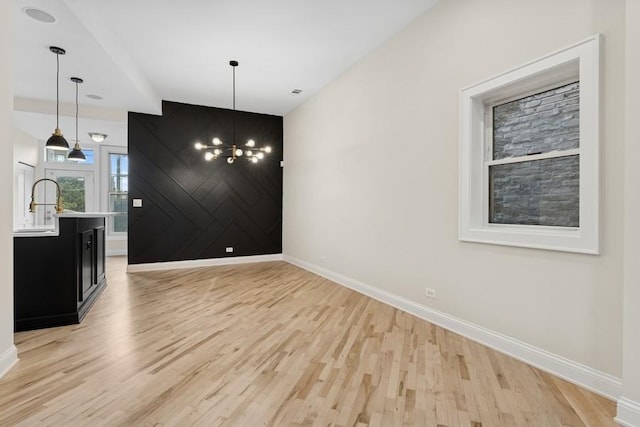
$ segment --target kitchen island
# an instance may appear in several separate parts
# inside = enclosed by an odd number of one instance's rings
[[[57,215],[54,228],[36,229],[15,230],[14,235],[14,309],[15,331],[22,331],[80,323],[83,318],[106,286],[105,265],[105,218],[109,213],[65,213]]]

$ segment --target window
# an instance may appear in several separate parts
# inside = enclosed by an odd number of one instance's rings
[[[106,231],[108,240],[126,240],[128,228],[128,176],[129,168],[127,151],[127,147],[107,145],[100,145],[99,150],[100,176],[100,206],[102,211],[111,212],[115,214],[107,217]]]
[[[489,184],[489,222],[497,224],[520,224],[575,227],[579,227],[579,81],[568,84],[515,100],[493,106],[488,116],[492,121],[486,124],[492,131],[492,138],[487,142],[492,148],[485,164],[488,168]]]
[[[563,50],[461,91],[460,188],[460,207],[459,240],[589,253],[598,253],[598,184],[599,48],[600,38],[596,36]]]
[[[68,159],[68,153],[70,152],[65,151],[46,149],[46,161],[49,162],[74,164],[77,163]],[[94,150],[93,149],[89,149],[83,146],[81,151],[85,154],[86,160],[81,163],[87,165],[95,163]]]
[[[108,195],[109,203],[109,212],[116,212],[117,214],[110,217],[108,233],[126,233],[128,220],[127,216],[128,202],[128,154],[109,153],[109,191]]]
[[[65,210],[76,212],[86,212],[85,187],[85,179],[82,177],[58,177],[57,181],[60,187],[60,191],[64,204]]]

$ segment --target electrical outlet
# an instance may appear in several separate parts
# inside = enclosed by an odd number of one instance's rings
[[[434,299],[436,298],[436,290],[434,289],[429,288],[425,288],[425,296],[429,298]]]
[[[233,247],[226,247],[226,253],[233,253],[233,249],[234,251]]]

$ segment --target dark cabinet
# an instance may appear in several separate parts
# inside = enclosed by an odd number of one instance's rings
[[[14,300],[15,330],[20,331],[79,323],[97,298],[106,285],[105,266],[105,217],[60,217],[59,222],[59,235],[42,237],[14,237]]]
[[[100,284],[105,278],[105,230],[104,226],[95,226],[95,223],[92,228],[88,228],[84,231],[80,232],[79,269],[80,267],[79,301],[81,302],[87,299],[99,283]]]

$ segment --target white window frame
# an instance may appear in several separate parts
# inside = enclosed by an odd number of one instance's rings
[[[596,35],[581,42],[492,78],[461,90],[460,109],[459,204],[459,240],[464,241],[593,254],[599,254],[599,151],[600,53],[601,37]],[[562,227],[489,223],[489,183],[488,168],[492,159],[492,134],[488,128],[487,119],[494,105],[559,86],[570,81],[580,81],[579,122],[580,146],[574,154],[580,156],[579,227]],[[527,156],[527,160],[543,159],[556,154],[545,153],[540,155]]]
[[[110,168],[110,154],[124,154],[128,155],[128,148],[124,146],[100,145],[101,179],[101,201],[102,211],[106,212],[110,212],[109,201]],[[109,240],[127,240],[128,232],[113,232],[108,225],[106,237]]]

